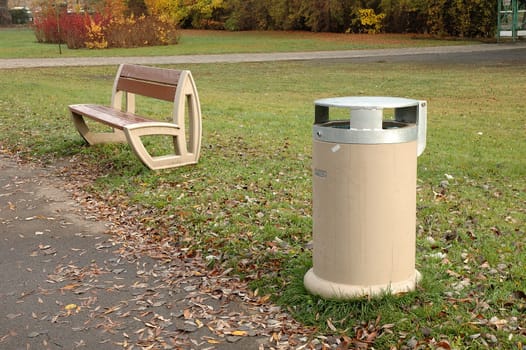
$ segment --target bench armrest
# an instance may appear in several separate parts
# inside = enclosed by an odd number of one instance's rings
[[[174,133],[168,130],[173,129],[180,130],[180,128],[177,124],[166,122],[157,122],[153,121],[151,122],[144,122],[133,124],[127,125],[123,128],[130,131],[135,130],[142,130],[137,132],[142,136],[147,135],[166,134],[170,135]]]
[[[125,126],[123,130],[127,140],[131,146],[133,151],[142,162],[151,169],[161,169],[181,165],[197,163],[199,155],[199,149],[188,149],[184,130],[177,125],[172,123],[160,122],[146,122],[142,123],[132,124]],[[174,140],[174,153],[162,156],[152,156],[145,147],[141,140],[141,136],[160,135],[172,136]]]

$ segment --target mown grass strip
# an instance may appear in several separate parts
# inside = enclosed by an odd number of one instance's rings
[[[439,46],[446,45],[464,45],[474,42],[469,40],[439,40],[428,36],[408,34],[380,34],[375,36],[334,33],[285,32],[243,32],[180,30],[179,44],[175,45],[131,48],[116,48],[99,50],[81,49],[68,49],[66,45],[62,44],[59,51],[59,44],[49,44],[37,43],[33,31],[27,28],[0,28],[0,58],[42,58],[65,57],[101,57],[158,56],[200,54],[284,52],[365,49],[407,47]]]

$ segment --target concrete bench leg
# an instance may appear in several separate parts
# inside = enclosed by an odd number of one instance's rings
[[[163,169],[192,164],[198,163],[198,153],[187,151],[186,146],[180,147],[180,140],[185,140],[184,132],[177,125],[170,123],[150,122],[152,123],[142,123],[126,126],[123,130],[127,140],[136,156],[149,168],[153,170]],[[151,135],[165,135],[173,137],[174,153],[160,156],[152,156],[145,147],[140,137]]]
[[[71,114],[75,126],[77,130],[83,139],[90,145],[105,143],[109,143],[126,142],[126,136],[121,130],[117,129],[113,129],[113,132],[92,132],[89,128],[85,121],[84,116],[74,113]]]
[[[197,89],[190,71],[184,71],[181,75],[178,85],[174,103],[174,123],[180,127],[182,131],[180,137],[177,138],[176,148],[176,152],[182,155],[186,154],[195,158],[195,162],[198,162],[201,144],[202,132],[202,119],[199,99]],[[184,130],[187,130],[188,134],[186,136]],[[184,124],[188,121],[188,125]]]

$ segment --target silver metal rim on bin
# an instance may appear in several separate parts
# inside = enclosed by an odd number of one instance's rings
[[[394,109],[401,114],[395,115],[396,121],[384,121],[382,128],[366,129],[351,129],[348,121],[341,120],[337,121],[330,121],[326,119],[325,122],[315,124],[313,128],[313,136],[315,140],[331,142],[373,144],[396,143],[408,142],[417,140],[418,144],[417,156],[421,154],[425,148],[426,142],[427,114],[426,101],[396,97],[370,96],[352,96],[348,97],[341,97],[320,99],[315,101],[315,105],[328,110],[329,107],[346,108],[353,110],[373,110]],[[415,108],[416,115],[412,112],[409,113],[410,117],[407,119],[408,115],[403,111],[410,111]]]
[[[410,107],[419,105],[420,101],[418,100],[396,97],[370,96],[352,96],[348,97],[340,97],[320,99],[315,101],[316,105],[328,107],[336,107],[349,108],[351,105],[353,109],[374,109],[397,108]]]
[[[349,125],[349,121],[334,121],[328,123],[313,125],[313,135],[315,140],[327,142],[334,142],[350,144],[358,143],[361,144],[388,144],[409,142],[417,139],[417,130],[416,126],[407,124],[401,125],[396,128],[373,130],[357,130],[339,127],[339,125]]]

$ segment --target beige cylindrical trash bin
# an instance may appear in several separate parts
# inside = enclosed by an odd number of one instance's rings
[[[396,293],[413,290],[421,276],[415,268],[417,156],[425,149],[426,115],[427,110],[425,101],[397,98],[375,97],[343,97],[316,101],[315,123],[313,131],[313,267],[305,274],[304,283],[309,292],[328,298],[348,298],[385,293]],[[343,107],[351,109],[350,120],[329,121],[329,107]],[[385,109],[394,110],[394,120],[382,120]]]

